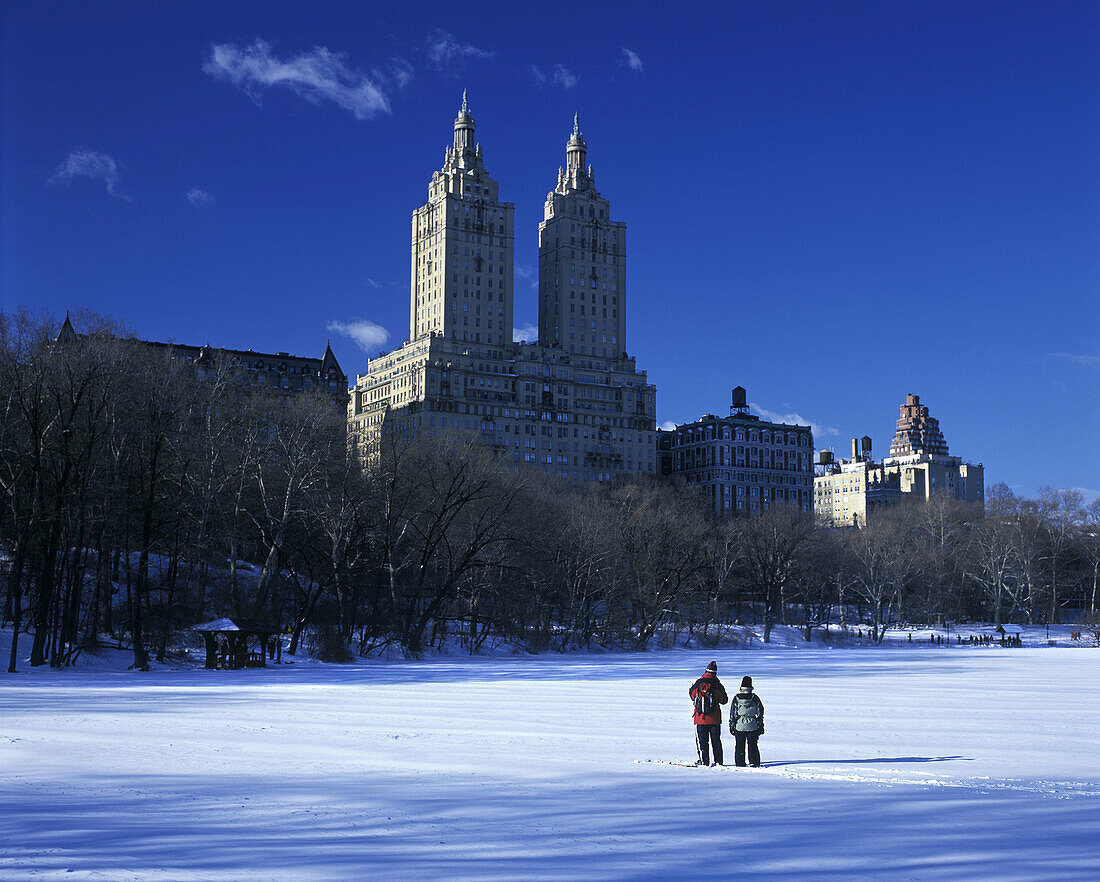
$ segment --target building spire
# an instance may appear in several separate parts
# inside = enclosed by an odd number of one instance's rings
[[[579,127],[579,114],[575,112],[573,130],[567,144],[567,162],[566,173],[568,181],[573,188],[582,189],[586,187],[588,183],[586,175],[586,144]]]
[[[461,168],[470,167],[476,155],[474,136],[475,128],[475,121],[469,109],[467,92],[464,88],[461,109],[454,122],[453,161]]]

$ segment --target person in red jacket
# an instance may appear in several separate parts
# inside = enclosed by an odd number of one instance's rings
[[[698,765],[709,765],[710,749],[712,744],[715,765],[723,765],[723,753],[721,741],[721,726],[722,720],[721,705],[728,702],[728,696],[717,675],[717,663],[711,660],[702,676],[691,685],[689,694],[693,702],[693,719],[696,729],[696,741],[698,753]]]

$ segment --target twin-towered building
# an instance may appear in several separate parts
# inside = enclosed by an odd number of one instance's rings
[[[367,373],[358,377],[349,402],[349,429],[362,454],[366,456],[389,422],[429,435],[452,429],[473,432],[502,459],[580,484],[607,481],[619,475],[656,474],[656,390],[626,351],[626,224],[610,220],[610,203],[597,191],[577,117],[553,191],[548,194],[539,230],[538,343],[513,343],[514,247],[514,204],[500,201],[498,183],[487,173],[465,93],[442,168],[432,174],[426,203],[412,213],[410,336],[403,345],[370,361]]]
[[[427,202],[413,212],[410,276],[410,332],[405,344],[370,361],[367,373],[358,377],[348,404],[349,431],[361,454],[368,457],[386,425],[429,437],[447,431],[469,432],[504,461],[581,485],[641,474],[675,475],[700,486],[718,514],[753,513],[781,504],[823,512],[835,524],[863,524],[872,508],[945,490],[960,499],[979,502],[984,494],[982,469],[950,456],[937,423],[914,395],[907,397],[889,458],[877,466],[870,460],[870,438],[849,462],[825,462],[814,479],[814,442],[810,427],[767,422],[749,414],[743,387],[736,387],[729,417],[706,416],[665,433],[655,430],[656,390],[626,351],[626,225],[612,219],[610,202],[598,192],[577,117],[566,146],[566,162],[546,200],[538,234],[538,341],[533,343],[514,342],[514,203],[501,201],[498,182],[488,174],[465,93],[442,167],[431,175]]]

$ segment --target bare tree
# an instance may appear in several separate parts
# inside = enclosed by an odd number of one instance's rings
[[[291,529],[303,516],[309,493],[323,485],[335,440],[343,447],[341,415],[335,413],[325,400],[302,397],[279,402],[256,398],[253,407],[264,407],[264,419],[260,423],[268,439],[256,461],[255,484],[257,491],[256,504],[249,515],[261,539],[264,559],[258,582],[254,590],[251,611],[254,617],[262,617],[267,607],[272,583],[279,571],[280,556]]]
[[[627,596],[634,644],[638,648],[645,648],[651,639],[685,603],[695,600],[688,596],[699,570],[703,567],[703,513],[698,498],[655,483],[647,482],[638,484],[625,484],[613,489],[610,501],[615,505],[617,537],[630,580]]]
[[[834,610],[843,606],[843,591],[848,582],[849,576],[844,544],[832,530],[814,530],[800,554],[796,592],[793,597],[800,607],[800,623],[805,641],[811,641],[813,628],[828,625],[833,619]]]
[[[786,588],[793,574],[798,554],[802,551],[813,530],[813,518],[797,507],[773,504],[771,508],[755,516],[738,518],[737,523],[743,566],[749,583],[764,606],[764,642],[770,642],[771,631],[776,621],[776,605],[781,602]]]
[[[1100,497],[1096,497],[1085,509],[1085,523],[1077,533],[1077,546],[1080,552],[1091,568],[1091,586],[1088,616],[1091,623],[1096,623],[1098,582],[1100,582]]]
[[[1070,546],[1074,530],[1083,523],[1085,511],[1083,494],[1077,489],[1059,490],[1044,486],[1040,491],[1037,507],[1037,514],[1046,537],[1047,545],[1047,560],[1050,577],[1049,588],[1050,600],[1049,622],[1059,623],[1060,602],[1059,581],[1063,559]]]
[[[968,578],[980,587],[991,605],[994,625],[1000,626],[1003,622],[1004,604],[1006,596],[1015,604],[1018,600],[1020,561],[1020,549],[1016,524],[1002,517],[990,517],[977,524],[968,537],[964,566]]]
[[[855,593],[869,605],[871,612],[872,640],[879,643],[883,639],[887,621],[885,614],[889,603],[897,597],[905,582],[915,572],[919,560],[918,551],[914,538],[911,513],[905,506],[880,512],[861,529],[849,531],[846,535],[846,543],[852,566],[852,587]]]
[[[510,538],[510,521],[523,483],[516,474],[499,466],[471,437],[447,433],[432,439],[421,437],[406,427],[396,426],[385,440],[378,466],[382,475],[383,499],[378,543],[383,552],[383,566],[389,574],[394,619],[401,643],[414,657],[423,650],[425,630],[442,615],[471,573],[490,564],[494,547]]]

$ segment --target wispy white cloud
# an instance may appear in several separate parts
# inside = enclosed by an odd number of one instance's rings
[[[513,342],[533,342],[537,341],[538,335],[538,329],[529,323],[520,328],[513,328]]]
[[[330,101],[350,112],[359,120],[367,120],[380,113],[390,113],[389,99],[377,74],[371,75],[348,66],[345,55],[322,47],[284,59],[278,59],[269,43],[257,38],[252,44],[245,46],[230,44],[213,44],[202,70],[217,79],[229,82],[242,90],[258,104],[265,89],[283,87],[311,103]]]
[[[198,207],[214,203],[215,201],[214,197],[206,191],[198,188],[191,188],[186,195],[187,201],[193,206]]]
[[[527,67],[533,80],[540,85],[548,83],[567,89],[573,88],[579,84],[579,76],[575,75],[564,65],[556,64],[551,72],[547,73],[541,70],[538,66],[531,64]]]
[[[389,332],[381,326],[369,320],[357,319],[349,322],[332,321],[327,325],[327,329],[332,332],[341,334],[354,340],[360,348],[367,352],[372,353],[384,346],[390,337]]]
[[[770,422],[801,425],[810,427],[816,440],[828,435],[840,435],[836,428],[817,423],[795,412],[785,413],[777,413],[750,402],[751,409],[764,419]]]
[[[112,157],[106,154],[83,149],[78,149],[71,152],[64,162],[59,165],[48,180],[49,185],[68,185],[76,178],[87,178],[94,181],[101,181],[109,195],[129,201],[129,198],[118,190],[120,180],[119,165]]]
[[[528,280],[531,288],[537,290],[538,284],[537,273],[534,267],[527,265],[517,265],[514,270],[516,276],[524,280]]]
[[[1091,366],[1100,365],[1100,352],[1092,354],[1088,353],[1048,353],[1048,357],[1051,358],[1069,362],[1081,366]]]
[[[675,430],[677,426],[675,422],[670,420],[666,420],[660,424],[659,428],[665,431],[671,432]]]
[[[487,59],[494,57],[495,52],[482,49],[462,42],[452,35],[442,30],[436,29],[429,34],[427,55],[430,61],[440,72],[455,71],[462,68],[468,60]]]
[[[629,48],[623,47],[622,52],[622,63],[639,74],[643,73],[643,64],[638,54]]]
[[[388,73],[377,70],[372,71],[381,82],[392,82],[395,87],[400,90],[405,89],[415,76],[415,72],[413,66],[405,60],[400,58],[392,58]]]
[[[573,88],[579,84],[579,77],[571,72],[564,65],[558,64],[554,67],[552,79],[553,83],[560,86],[565,89]]]
[[[373,289],[377,289],[381,288],[380,282],[379,284],[375,279],[367,277],[366,282],[368,286]]]

